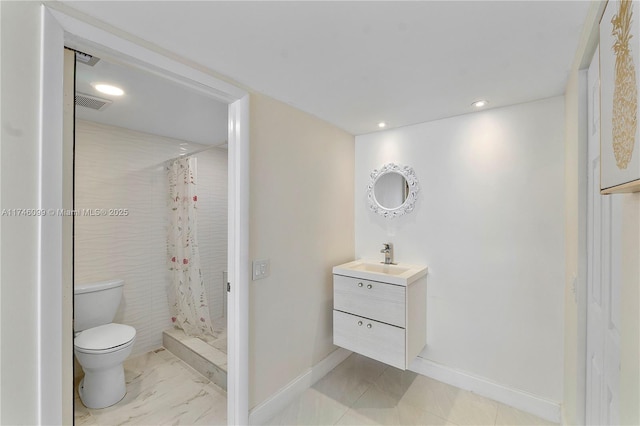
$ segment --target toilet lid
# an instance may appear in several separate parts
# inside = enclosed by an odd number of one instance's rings
[[[135,328],[127,325],[111,323],[88,329],[81,332],[74,338],[74,346],[80,349],[91,350],[103,350],[112,348],[123,345],[129,342],[135,337],[136,333]]]

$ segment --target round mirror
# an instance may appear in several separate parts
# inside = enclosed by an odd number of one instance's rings
[[[369,206],[371,210],[383,216],[392,218],[406,214],[413,210],[418,195],[419,189],[418,181],[412,168],[389,163],[385,165],[379,170],[374,170],[371,174],[371,180],[368,189],[368,194]]]
[[[395,172],[389,172],[379,176],[374,185],[374,193],[375,199],[379,205],[386,209],[396,209],[403,205],[407,198],[409,192],[408,189],[408,183],[402,174]]]

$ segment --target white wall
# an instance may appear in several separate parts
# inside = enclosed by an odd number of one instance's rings
[[[394,243],[396,262],[428,264],[427,347],[421,356],[444,366],[552,401],[562,401],[562,384],[564,248],[563,207],[564,122],[563,97],[497,109],[356,137],[355,215],[356,256],[382,260],[381,247],[387,241]],[[422,188],[415,211],[407,216],[387,221],[368,210],[366,192],[370,172],[389,161],[414,167]]]
[[[39,149],[38,145],[40,96],[39,78],[40,56],[40,11],[38,2],[1,2],[1,44],[0,53],[2,57],[1,84],[1,174],[0,205],[2,209],[36,208],[38,204],[39,172]],[[1,333],[2,349],[0,377],[2,416],[0,424],[35,424],[39,423],[38,354],[38,252],[39,248],[37,218],[3,216],[0,221],[1,251]]]
[[[223,282],[223,271],[227,271],[227,255],[228,217],[227,213],[228,199],[228,151],[220,148],[205,151],[192,156],[197,159],[198,185],[198,236],[202,271],[205,282],[211,319],[215,322],[222,322],[226,324],[226,317],[223,317],[223,306],[226,296],[226,282]]]
[[[294,379],[321,361],[336,348],[332,343],[332,313],[333,299],[332,266],[354,259],[353,199],[354,137],[329,124],[278,101],[262,95],[251,94],[250,255],[252,259],[271,259],[271,276],[265,279],[250,282],[249,362],[250,366],[250,407],[254,407],[277,392]]]
[[[162,346],[162,331],[171,327],[167,298],[167,288],[169,281],[166,264],[167,194],[164,161],[178,156],[184,149],[188,153],[205,147],[200,145],[96,123],[78,120],[76,126],[76,209],[129,208],[129,215],[125,217],[107,217],[77,216],[75,224],[75,284],[118,278],[125,279],[124,298],[115,320],[135,327],[137,331],[133,354],[143,353]],[[227,150],[215,148],[197,155],[198,183],[199,242],[203,275],[209,298],[212,319],[222,316],[222,271],[226,268],[227,226]]]

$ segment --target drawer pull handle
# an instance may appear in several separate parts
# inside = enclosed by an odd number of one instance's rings
[[[358,326],[362,326],[363,322],[362,321],[358,321]]]
[[[372,285],[370,284],[368,284],[367,287],[368,289],[372,289]]]
[[[368,325],[367,323],[367,328],[370,329],[372,328],[372,324],[370,322]]]
[[[358,287],[363,287],[363,283],[361,282],[359,282],[358,285]]]

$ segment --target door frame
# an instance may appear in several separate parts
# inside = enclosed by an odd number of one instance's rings
[[[598,63],[599,45],[598,45],[588,67],[588,100],[587,177],[587,245],[587,285],[585,294],[587,319],[585,326],[586,341],[585,362],[586,385],[585,390],[585,424],[618,424],[620,415],[620,335],[616,333],[608,335],[607,329],[612,325],[605,324],[601,330],[595,330],[590,320],[592,306],[589,295],[595,282],[605,282],[610,286],[603,289],[601,296],[601,307],[607,315],[606,322],[611,322],[617,331],[620,332],[620,323],[616,324],[612,312],[614,295],[613,289],[618,285],[618,295],[621,290],[621,257],[620,253],[621,241],[621,194],[602,195],[600,191],[600,172],[601,168],[600,133],[600,75]],[[598,402],[591,399],[589,381],[590,348],[594,339],[602,350],[602,384],[607,383],[613,370],[613,385],[617,385],[614,391],[617,405],[605,400],[605,394],[601,392]],[[599,404],[599,408],[606,411],[598,411],[598,419],[591,418],[594,403]],[[614,362],[617,367],[607,369],[609,362]],[[595,238],[595,229],[599,229],[599,240]],[[607,336],[612,337],[607,345]],[[595,128],[597,135],[591,130]]]
[[[41,149],[40,204],[46,208],[61,206],[63,182],[62,147],[62,124],[63,108],[62,91],[64,46],[89,53],[98,51],[102,57],[126,63],[161,76],[229,104],[228,165],[229,174],[228,193],[228,278],[232,288],[228,295],[228,390],[227,420],[229,424],[248,424],[248,317],[249,245],[249,93],[244,90],[176,60],[64,12],[65,6],[51,3],[41,6],[42,50],[41,83]],[[41,270],[38,284],[40,309],[39,328],[39,391],[40,423],[61,424],[68,422],[62,415],[70,407],[64,407],[60,389],[73,380],[72,374],[56,374],[72,349],[63,347],[63,336],[70,336],[73,332],[71,323],[62,323],[63,313],[72,310],[73,294],[61,294],[73,290],[68,282],[64,284],[60,273],[63,255],[51,247],[62,247],[62,217],[48,217],[41,221]]]

